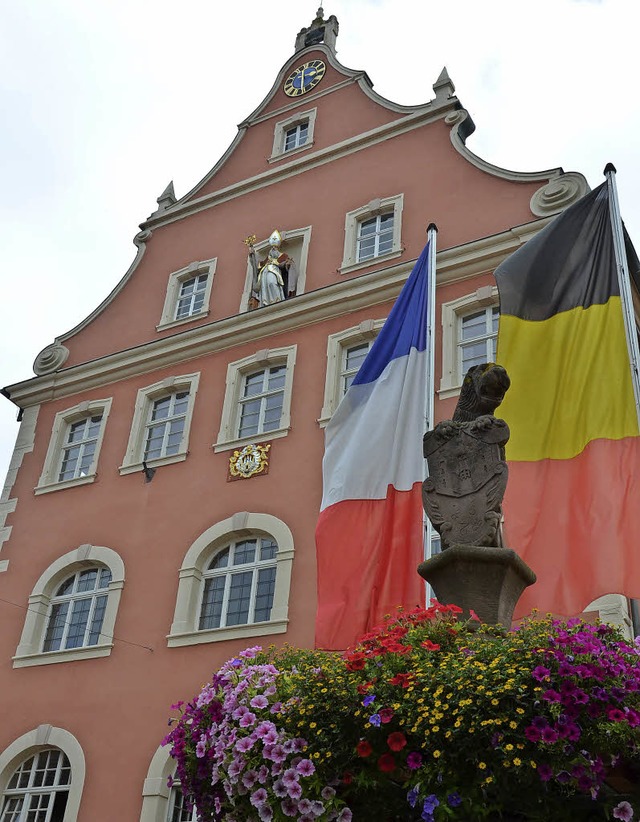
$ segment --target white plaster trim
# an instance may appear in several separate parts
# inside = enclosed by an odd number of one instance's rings
[[[629,640],[633,640],[633,626],[628,599],[622,594],[613,593],[604,595],[591,602],[584,610],[585,612],[592,611],[597,611],[600,620],[605,623],[619,627],[622,631],[624,636]]]
[[[499,304],[498,289],[494,286],[484,286],[471,293],[451,301],[442,304],[442,375],[438,392],[440,399],[448,398],[459,394],[463,378],[458,360],[458,351],[460,318],[468,314]]]
[[[195,261],[183,268],[171,273],[168,280],[165,301],[160,321],[156,327],[158,331],[186,324],[209,314],[210,295],[217,264],[217,257],[203,261]],[[180,288],[183,282],[204,273],[208,274],[202,309],[198,312],[182,318],[176,319],[176,313]]]
[[[29,598],[21,639],[13,659],[13,668],[69,661],[90,657],[108,656],[113,645],[107,640],[112,640],[121,593],[124,583],[124,563],[118,554],[110,548],[84,544],[54,561],[42,574],[36,583]],[[108,567],[112,577],[107,589],[108,597],[100,636],[102,641],[98,645],[53,652],[43,652],[42,648],[49,616],[51,599],[60,583],[78,570],[97,566]]]
[[[47,725],[40,725],[17,739],[0,754],[0,798],[4,793],[11,777],[22,762],[39,751],[48,748],[56,748],[64,752],[68,759],[71,767],[71,780],[66,808],[62,822],[77,822],[83,790],[86,769],[84,753],[76,737],[64,729]]]
[[[312,225],[295,229],[281,230],[281,234],[283,242],[282,251],[286,253],[297,250],[291,248],[291,244],[296,244],[301,240],[300,254],[289,254],[295,262],[298,270],[298,275],[296,287],[296,298],[305,292],[308,256],[312,230]],[[253,273],[251,265],[247,256],[244,288],[241,297],[239,311],[243,313],[249,311],[249,300],[252,291]],[[253,245],[259,258],[261,252],[267,252],[269,245],[269,238],[258,241]]]
[[[97,474],[97,466],[102,443],[113,398],[104,399],[85,401],[73,407],[60,412],[55,415],[52,431],[41,475],[33,492],[40,494],[95,482]],[[89,467],[87,475],[67,480],[59,481],[57,479],[61,463],[62,453],[69,427],[75,422],[99,414],[103,414],[101,422],[92,463]]]
[[[170,794],[170,790],[167,784],[168,778],[175,772],[176,762],[169,754],[170,746],[160,746],[155,752],[151,760],[143,785],[142,794],[143,798],[140,822],[167,822],[168,814],[168,802]]]
[[[416,260],[412,259],[346,280],[246,314],[240,314],[193,328],[56,372],[8,386],[5,391],[17,406],[26,407],[101,387],[124,378],[150,373],[158,369],[183,364],[188,360],[272,337],[277,334],[347,315],[362,308],[366,309],[395,299]],[[447,249],[439,250],[437,254],[437,271],[438,285],[462,281],[483,273],[491,272],[507,257],[550,222],[552,218],[546,217],[492,236]]]
[[[275,349],[261,350],[252,355],[228,364],[221,424],[217,440],[213,447],[216,452],[225,451],[256,440],[268,440],[286,435],[290,429],[290,410],[294,369],[296,359],[297,345]],[[275,430],[240,438],[238,434],[240,393],[244,376],[261,368],[265,368],[274,365],[286,365],[286,371],[282,411],[279,427]]]
[[[197,538],[186,553],[179,574],[179,581],[174,618],[168,638],[168,647],[173,647],[254,636],[262,636],[286,632],[288,622],[288,605],[294,550],[293,536],[287,525],[272,515],[261,513],[240,512],[213,525]],[[279,547],[276,557],[277,571],[271,620],[233,627],[201,631],[197,629],[201,607],[203,574],[214,552],[226,544],[252,535],[266,535],[272,537]]]
[[[384,324],[385,319],[365,320],[354,326],[328,336],[327,345],[327,363],[325,380],[324,403],[317,421],[321,427],[325,427],[335,411],[342,397],[341,390],[341,368],[344,351],[352,345],[374,339]]]
[[[189,390],[189,397],[182,440],[178,452],[173,455],[147,460],[148,467],[155,467],[183,461],[188,453],[188,445],[190,428],[200,376],[199,372],[165,379],[140,389],[137,395],[127,448],[119,471],[121,475],[143,470],[143,464],[144,436],[152,405],[155,400],[168,395],[185,390]]]
[[[273,162],[311,148],[313,144],[314,131],[317,114],[317,108],[313,108],[297,113],[293,114],[286,119],[276,122],[274,130],[274,138],[271,157],[267,161]],[[306,142],[298,147],[285,151],[284,147],[286,132],[296,126],[306,123],[308,127]]]
[[[14,485],[25,454],[30,453],[34,448],[36,425],[40,405],[34,405],[24,410],[2,492],[0,496],[0,553],[4,544],[10,537],[13,526],[6,526],[7,517],[16,510],[18,498],[9,498]],[[8,569],[9,560],[0,560],[0,574]]]

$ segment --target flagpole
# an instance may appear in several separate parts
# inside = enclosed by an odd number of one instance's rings
[[[640,353],[628,265],[624,241],[624,236],[617,191],[616,180],[616,169],[612,163],[608,163],[604,170],[610,196],[610,215],[612,228],[614,249],[619,285],[631,370],[637,417],[640,426]]]
[[[428,355],[427,360],[427,387],[425,401],[425,432],[434,428],[435,398],[435,328],[436,306],[436,241],[438,229],[435,223],[430,223],[427,229],[427,239],[429,244],[428,263],[427,313],[427,338],[426,342]],[[424,532],[423,557],[426,561],[431,555],[431,545],[433,533],[433,526],[424,513]],[[429,584],[425,588],[425,598],[427,607],[432,595]],[[425,477],[428,476],[428,466],[425,458]]]

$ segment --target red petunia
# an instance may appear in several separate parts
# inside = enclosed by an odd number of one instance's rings
[[[361,740],[356,746],[356,750],[358,755],[363,758],[370,756],[373,751],[373,749],[369,742],[365,740]]]
[[[429,640],[426,640],[421,643],[421,647],[425,648],[427,650],[431,651],[435,651],[440,650],[440,645]]]
[[[342,783],[347,785],[351,784],[353,780],[353,775],[349,772],[345,772],[343,775],[342,779]]]
[[[399,732],[394,732],[389,735],[387,739],[387,743],[389,747],[392,751],[399,751],[407,745],[407,741],[403,733]]]
[[[380,756],[378,760],[378,767],[380,771],[385,772],[391,772],[396,769],[396,765],[395,760],[392,754],[387,753]]]
[[[378,711],[380,718],[382,724],[388,724],[392,719],[394,715],[393,709],[389,708],[383,708]]]
[[[362,684],[359,684],[356,689],[359,694],[364,694],[369,690],[372,688],[374,683],[371,681],[369,681]]]
[[[355,654],[346,659],[346,666],[348,670],[353,671],[360,670],[364,668],[366,660],[362,654]]]
[[[400,673],[387,681],[393,685],[399,685],[404,688],[408,688],[413,679],[413,675],[410,673]]]

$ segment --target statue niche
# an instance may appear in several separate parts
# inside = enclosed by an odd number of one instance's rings
[[[276,228],[269,237],[269,249],[265,257],[258,259],[254,245],[256,235],[248,236],[245,242],[249,248],[249,262],[252,274],[252,281],[249,308],[257,308],[283,301],[295,295],[297,284],[297,269],[294,260],[280,248],[283,242],[282,234]]]
[[[423,484],[423,503],[427,515],[440,536],[443,550],[455,544],[503,547],[501,526],[503,497],[506,489],[508,474],[504,450],[509,438],[508,424],[493,415],[494,410],[500,405],[510,385],[510,380],[505,369],[493,363],[484,363],[470,368],[464,379],[459,400],[452,419],[439,423],[434,430],[426,433],[423,440],[424,455],[428,462],[429,475]]]

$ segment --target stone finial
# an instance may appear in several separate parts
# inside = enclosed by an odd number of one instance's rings
[[[157,198],[158,208],[155,213],[155,215],[165,210],[176,203],[177,199],[175,195],[173,181],[170,181],[160,196]]]
[[[302,28],[296,37],[295,46],[295,51],[297,52],[307,47],[323,43],[327,46],[335,53],[335,46],[339,28],[338,19],[332,14],[326,21],[324,18],[324,11],[321,5],[317,11],[316,16],[309,27]]]
[[[448,74],[446,67],[443,67],[442,71],[433,86],[433,90],[436,96],[436,99],[446,101],[455,94],[455,87]]]
[[[33,365],[33,371],[37,376],[41,376],[52,373],[60,369],[64,364],[68,358],[70,353],[68,348],[56,341],[43,349],[37,356]]]

